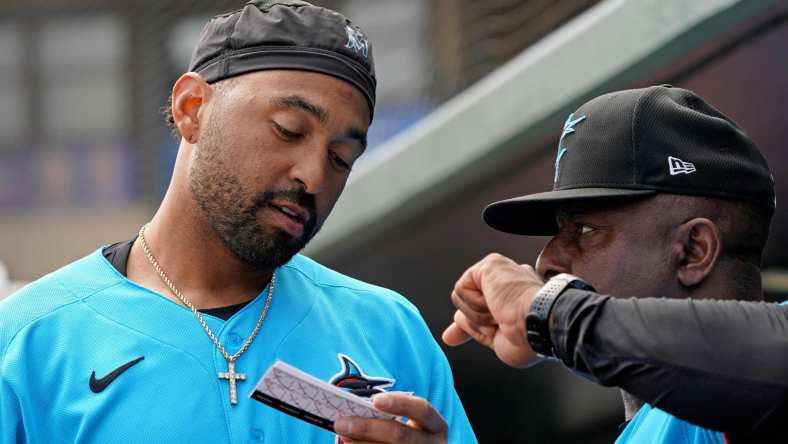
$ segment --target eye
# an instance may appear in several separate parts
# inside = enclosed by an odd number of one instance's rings
[[[576,231],[579,235],[583,235],[587,234],[596,230],[597,228],[590,225],[585,224],[581,223],[574,223]]]
[[[351,166],[350,164],[341,157],[335,153],[331,151],[330,156],[330,157],[335,166],[340,169],[346,171],[350,171],[352,167]]]
[[[275,122],[272,122],[276,130],[284,140],[292,141],[299,140],[305,136],[301,133],[287,129]]]

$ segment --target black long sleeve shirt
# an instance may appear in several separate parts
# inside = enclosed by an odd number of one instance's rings
[[[643,400],[683,419],[704,427],[725,432],[732,437],[773,436],[787,426],[788,414],[788,306],[759,302],[676,299],[620,299],[580,290],[567,290],[556,302],[551,313],[554,323],[551,333],[557,356],[567,367],[601,385],[619,387]],[[731,439],[736,443],[749,439]]]

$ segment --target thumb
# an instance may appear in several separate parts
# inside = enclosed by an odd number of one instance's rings
[[[442,340],[446,345],[453,346],[457,346],[466,343],[473,338],[466,332],[456,323],[452,322],[444,331],[442,334]]]

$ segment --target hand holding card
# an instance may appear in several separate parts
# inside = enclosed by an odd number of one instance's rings
[[[250,395],[253,398],[287,414],[317,426],[333,432],[334,421],[341,417],[355,416],[357,417],[396,420],[395,416],[377,410],[368,399],[357,396],[312,376],[281,361],[276,361],[266,372]]]

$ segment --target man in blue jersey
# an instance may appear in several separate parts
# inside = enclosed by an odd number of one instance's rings
[[[204,28],[188,70],[173,86],[169,117],[181,139],[171,183],[160,208],[134,239],[105,247],[27,286],[0,304],[0,443],[96,442],[229,443],[252,442],[333,444],[343,439],[248,398],[255,382],[278,359],[359,396],[377,395],[373,403],[383,411],[410,418],[409,422],[385,421],[363,435],[371,442],[476,442],[454,388],[450,368],[415,307],[397,293],[346,277],[297,254],[320,228],[341,193],[355,160],[363,153],[375,103],[375,79],[371,46],[364,33],[339,13],[296,0],[250,1],[240,10],[213,18]],[[360,430],[340,423],[335,427],[347,441],[355,439]]]
[[[493,254],[468,269],[453,288],[452,299],[457,308],[454,322],[444,333],[444,341],[453,346],[472,338],[493,349],[502,361],[520,368],[540,362],[540,356],[558,358],[573,371],[601,384],[623,387],[627,423],[617,443],[723,443],[727,437],[719,431],[735,431],[737,438],[759,432],[758,442],[767,442],[785,415],[784,361],[773,355],[785,353],[786,321],[779,307],[741,303],[694,304],[690,299],[761,300],[760,262],[775,204],[774,188],[768,165],[753,142],[731,120],[690,91],[666,85],[607,94],[589,101],[568,117],[559,140],[553,190],[497,202],[484,209],[484,220],[495,229],[516,234],[553,236],[541,252],[534,269]],[[685,419],[715,427],[712,431],[665,412],[663,406]],[[763,348],[752,366],[753,341]],[[607,294],[645,299],[612,299],[593,290]],[[629,391],[646,398],[646,405]]]

